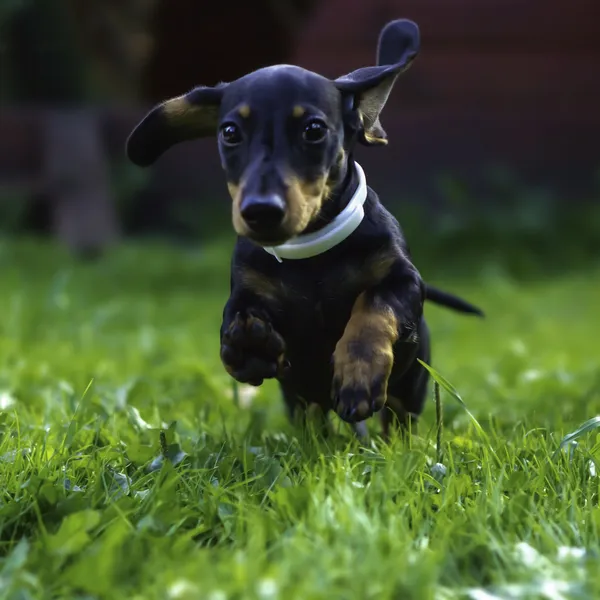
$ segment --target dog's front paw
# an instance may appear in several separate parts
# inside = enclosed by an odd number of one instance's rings
[[[360,422],[382,409],[386,401],[388,380],[393,366],[393,355],[392,346],[376,349],[365,347],[359,341],[347,342],[342,339],[338,344],[334,353],[334,372],[332,390],[332,399],[334,409],[341,419],[350,423]]]
[[[284,356],[285,350],[285,344],[283,339],[272,327],[268,319],[251,312],[246,313],[238,312],[223,333],[221,343],[221,359],[228,373],[239,382],[257,386],[262,384],[264,379],[274,378],[283,373],[288,366]]]

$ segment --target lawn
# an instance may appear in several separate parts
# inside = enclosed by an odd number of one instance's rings
[[[286,421],[275,385],[269,382],[257,391],[242,387],[236,397],[218,358],[218,327],[228,288],[229,239],[197,250],[142,243],[125,245],[94,264],[79,264],[48,242],[1,242],[0,255],[0,597],[8,599],[51,598],[264,599],[409,599],[600,598],[599,511],[600,434],[592,429],[554,455],[563,437],[600,412],[600,267],[516,281],[491,261],[460,278],[431,270],[433,283],[462,294],[484,308],[488,317],[482,321],[433,306],[426,307],[434,341],[433,366],[454,385],[481,426],[481,432],[458,402],[444,391],[444,478],[436,466],[435,403],[428,404],[419,432],[407,445],[395,439],[387,446],[378,437],[375,421],[371,446],[362,448],[336,420],[336,435],[326,442],[294,430]]]

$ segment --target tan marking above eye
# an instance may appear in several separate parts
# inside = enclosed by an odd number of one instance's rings
[[[305,113],[306,112],[305,108],[299,105],[297,105],[293,107],[293,109],[292,113],[293,117],[298,118],[302,117]]]
[[[251,112],[250,106],[246,104],[244,104],[238,108],[238,112],[241,117],[243,118],[247,118],[250,116]]]

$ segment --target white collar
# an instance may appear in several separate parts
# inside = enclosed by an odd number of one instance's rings
[[[293,260],[309,258],[326,252],[346,239],[357,229],[364,217],[364,205],[367,195],[367,188],[365,174],[359,163],[355,162],[355,167],[358,178],[358,184],[357,189],[345,208],[326,226],[315,232],[298,236],[283,244],[273,247],[264,247],[265,251],[272,255],[281,263],[283,259]]]

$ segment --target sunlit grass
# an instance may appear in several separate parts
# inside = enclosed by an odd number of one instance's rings
[[[215,244],[201,251],[176,250],[147,245],[123,247],[95,264],[79,265],[51,245],[6,243],[0,246],[0,597],[5,598],[283,598],[594,598],[600,594],[598,547],[600,524],[599,493],[600,435],[592,426],[559,449],[562,438],[600,413],[599,270],[517,285],[489,264],[467,281],[432,280],[483,306],[488,317],[483,321],[431,306],[426,310],[435,341],[432,365],[459,393],[474,418],[444,389],[443,473],[437,468],[435,406],[429,403],[418,435],[405,445],[394,439],[388,446],[377,437],[378,423],[372,422],[373,444],[362,449],[336,420],[337,435],[325,442],[297,432],[286,422],[276,386],[270,381],[254,395],[242,386],[236,403],[218,357],[218,329],[229,282],[227,244]]]

